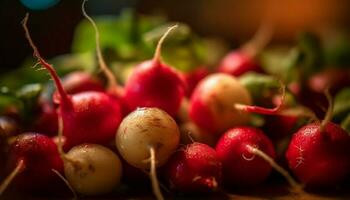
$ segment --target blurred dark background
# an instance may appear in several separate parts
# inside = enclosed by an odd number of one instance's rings
[[[347,29],[350,24],[350,1],[345,0],[261,0],[149,0],[88,0],[88,11],[90,15],[111,14],[118,15],[123,8],[134,7],[138,13],[147,14],[161,14],[167,16],[170,20],[188,23],[196,32],[202,35],[216,36],[225,39],[232,44],[241,43],[250,38],[263,19],[267,17],[273,20],[276,30],[273,41],[278,42],[290,42],[298,32],[305,29],[318,32],[325,32],[336,29]],[[82,20],[81,9],[82,0],[61,0],[58,5],[43,11],[30,11],[31,15],[29,25],[33,39],[37,44],[44,57],[49,58],[61,54],[69,52],[75,26]],[[0,25],[1,29],[0,50],[0,74],[19,66],[31,52],[25,40],[20,22],[28,10],[17,0],[0,0]]]

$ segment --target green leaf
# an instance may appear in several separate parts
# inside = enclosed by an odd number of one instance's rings
[[[42,87],[41,84],[27,84],[29,85],[25,85],[17,91],[16,92],[16,97],[23,99],[30,99],[37,98],[41,92],[42,91]]]
[[[138,16],[131,10],[125,10],[119,17],[113,16],[105,16],[93,17],[98,27],[100,35],[100,40],[101,50],[110,49],[114,52],[117,59],[119,60],[145,59],[151,55],[150,49],[142,42],[142,35],[146,32],[163,23],[165,19],[157,17],[152,17]],[[72,51],[76,53],[89,52],[95,52],[95,33],[91,24],[87,20],[83,20],[77,27],[75,33],[72,45]]]
[[[95,69],[95,64],[96,66],[95,59],[95,54],[91,53],[76,53],[74,54],[68,54],[57,56],[50,60],[50,63],[52,63],[56,70],[59,75],[64,75],[70,72],[75,71],[80,71],[93,72]]]
[[[291,48],[282,47],[279,48],[267,49],[262,52],[259,58],[262,66],[264,70],[268,73],[277,77],[287,83],[294,81],[299,81],[308,79],[312,74],[322,69],[324,63],[323,60],[323,52],[319,38],[313,34],[306,32],[300,34],[297,40],[297,45]]]
[[[341,126],[350,136],[350,112],[345,119],[341,122]]]
[[[33,68],[36,62],[33,58],[27,58],[22,66],[15,70],[7,73],[0,76],[0,85],[8,87],[12,91],[18,90],[20,88],[24,85],[34,83],[46,83],[51,78],[47,70],[39,70],[40,66]],[[49,60],[48,62],[53,65],[59,76],[62,76],[68,73],[73,71],[80,70],[91,72],[95,69],[95,61],[93,53],[86,53],[84,54],[69,54],[58,56],[54,58]]]
[[[281,86],[278,80],[272,76],[267,75],[263,74],[259,74],[254,72],[250,72],[243,75],[239,78],[240,83],[247,88],[251,95],[253,99],[254,104],[258,105],[263,106],[271,104],[272,97],[277,94]]]
[[[6,86],[10,91],[14,91],[26,84],[35,83],[41,83],[46,82],[49,78],[46,71],[42,70],[38,71],[38,68],[34,69],[35,68],[31,67],[35,65],[35,60],[32,58],[28,58],[22,65],[22,67],[20,67],[15,70],[9,72],[5,74],[0,75],[0,85],[2,86]]]
[[[345,119],[341,122],[341,127],[345,130],[346,130],[347,133],[350,134],[350,112]]]
[[[325,45],[324,44],[325,54],[325,60],[326,64],[330,67],[349,67],[350,65],[350,39],[348,35],[349,34],[341,33],[337,33],[327,37],[324,41]]]
[[[316,72],[322,69],[324,61],[323,60],[323,51],[320,40],[316,35],[309,32],[303,32],[299,35],[297,43],[297,47],[300,51],[301,57],[298,63],[298,67],[301,72],[300,74],[306,79],[311,75]]]
[[[17,91],[16,92],[16,97],[17,97],[19,101],[21,101],[23,105],[20,110],[20,113],[22,117],[23,121],[27,122],[33,120],[33,116],[32,116],[37,107],[38,103],[38,99],[43,89],[42,85],[40,84],[27,84],[29,85],[25,85]]]
[[[334,119],[335,122],[339,122],[346,118],[347,116],[350,112],[350,87],[347,87],[338,92],[334,99],[333,120]]]
[[[0,90],[0,114],[1,114],[7,110],[9,108],[14,106],[14,107],[18,108],[22,108],[23,104],[22,103],[15,95],[15,94],[10,91],[9,88],[5,87],[1,87]]]
[[[297,64],[299,60],[300,55],[300,51],[296,48],[277,47],[275,48],[268,49],[262,52],[259,57],[260,62],[264,70],[265,71],[269,74],[270,74],[287,83],[298,79],[298,73],[295,67],[296,67]]]
[[[122,68],[132,63],[138,62],[152,58],[158,41],[165,32],[167,28],[175,24],[171,22],[165,23],[165,19],[160,17],[138,16],[130,10],[125,10],[120,17],[108,16],[101,16],[94,18],[100,33],[100,43],[105,58],[109,64],[119,62],[118,66]],[[162,58],[164,62],[174,67],[183,71],[189,71],[201,65],[208,63],[208,58],[215,49],[208,45],[205,41],[194,34],[190,27],[184,24],[178,24],[178,28],[171,33],[165,41],[162,47]],[[95,34],[91,24],[87,20],[83,20],[77,27],[73,41],[72,48],[74,53],[89,52],[95,53]]]

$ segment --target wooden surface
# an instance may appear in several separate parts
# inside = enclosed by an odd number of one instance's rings
[[[306,192],[302,194],[294,194],[289,192],[286,186],[276,183],[269,183],[252,189],[236,190],[230,192],[224,191],[218,191],[214,193],[194,195],[184,195],[182,194],[172,195],[166,192],[162,192],[167,199],[176,199],[180,200],[193,199],[202,199],[215,200],[226,199],[259,200],[266,200],[264,199],[278,200],[350,200],[350,184],[346,184],[336,188],[332,188],[331,190],[322,190],[311,192]],[[79,199],[94,199],[98,200],[103,199],[110,200],[121,199],[119,200],[130,199],[136,200],[138,199],[143,200],[154,199],[154,198],[149,188],[131,188],[124,185],[119,190],[107,195],[92,197],[86,197],[80,196]],[[15,188],[10,188],[0,199],[3,200],[19,200],[24,199],[28,200],[41,199],[72,199],[72,195],[67,191],[60,193],[60,195],[45,194],[29,195],[16,191]]]

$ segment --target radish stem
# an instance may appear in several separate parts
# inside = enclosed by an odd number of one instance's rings
[[[113,73],[108,67],[103,57],[100,45],[100,37],[98,28],[96,24],[92,18],[86,13],[85,9],[85,5],[87,1],[88,0],[84,0],[82,4],[82,12],[84,16],[92,25],[94,29],[95,33],[96,51],[99,65],[101,69],[107,78],[108,80],[108,88],[110,89],[119,88],[119,86],[116,81],[115,77]]]
[[[73,196],[73,199],[78,199],[78,197],[76,193],[72,187],[69,183],[57,170],[53,169],[51,170],[64,182],[73,194],[74,198]]]
[[[322,133],[324,130],[327,124],[331,121],[333,110],[333,100],[329,90],[329,89],[328,87],[325,91],[325,95],[327,99],[328,103],[328,107],[327,111],[325,115],[325,117],[320,126],[320,132]]]
[[[298,191],[302,190],[302,186],[294,180],[294,179],[289,173],[289,172],[275,162],[272,158],[262,151],[250,145],[247,145],[248,150],[252,153],[260,157],[270,164],[271,166],[283,176],[284,176],[293,189],[294,191]]]
[[[61,98],[64,99],[61,103],[65,103],[70,102],[69,98],[62,85],[52,65],[51,65],[44,60],[41,56],[39,52],[30,35],[30,33],[28,29],[27,24],[29,16],[29,13],[26,13],[25,17],[22,22],[22,25],[25,32],[25,36],[28,41],[30,45],[33,50],[33,54],[35,58],[36,57],[42,66],[46,68],[52,76],[53,79],[56,84],[56,86]]]
[[[0,186],[0,197],[12,181],[17,175],[23,171],[24,167],[24,161],[22,158],[18,163],[16,167],[6,178]]]
[[[150,165],[151,163],[150,172],[150,176],[152,184],[153,192],[157,199],[158,200],[164,200],[164,196],[163,198],[159,185],[156,173],[156,164],[155,151],[154,147],[150,147]]]
[[[252,38],[246,44],[242,45],[241,50],[247,54],[252,57],[255,57],[267,44],[270,41],[273,34],[273,26],[270,20],[265,20],[260,26],[259,28]]]
[[[282,92],[281,99],[280,101],[276,107],[272,108],[266,108],[257,106],[253,106],[241,104],[234,104],[234,107],[235,109],[247,112],[251,112],[261,114],[269,115],[273,115],[278,114],[284,102],[285,96],[285,86],[283,83],[281,88]]]
[[[82,164],[82,163],[76,160],[74,160],[66,156],[65,152],[63,150],[63,144],[62,140],[63,136],[63,121],[62,116],[59,116],[58,119],[58,151],[62,159],[63,160],[72,163],[74,167],[83,165]]]
[[[159,62],[160,60],[161,54],[161,50],[162,44],[165,39],[170,32],[176,28],[177,28],[178,25],[174,25],[168,28],[168,29],[163,35],[158,42],[154,56],[153,60],[156,62]]]

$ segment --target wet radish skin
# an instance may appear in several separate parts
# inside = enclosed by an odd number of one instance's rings
[[[15,177],[13,183],[17,188],[28,191],[40,191],[48,189],[53,185],[61,181],[58,177],[52,170],[53,169],[57,170],[58,172],[63,173],[63,162],[58,152],[56,144],[47,136],[36,133],[25,133],[18,136],[14,143],[11,144],[9,151],[9,156],[7,166],[8,171],[12,171],[18,164],[19,160],[23,159],[24,163],[24,170]]]
[[[103,144],[114,139],[116,131],[121,121],[120,107],[118,101],[114,98],[104,93],[92,91],[88,92],[83,92],[70,96],[71,102],[61,103],[59,111],[63,119],[64,124],[63,135],[67,138],[67,142],[65,145],[65,149],[69,149],[76,145],[84,143],[92,143]]]
[[[272,143],[264,133],[258,129],[250,127],[245,127],[238,127],[228,130],[219,140],[216,146],[216,152],[223,165],[223,179],[225,184],[229,187],[235,186],[242,187],[247,187],[256,185],[262,183],[269,175],[272,169],[272,167],[263,159],[251,153],[247,147],[247,145],[257,148],[273,158],[275,158],[275,151]]]
[[[161,109],[165,111],[173,117],[176,115],[180,107],[181,102],[185,94],[185,84],[183,76],[178,72],[171,68],[171,67],[164,64],[159,61],[154,60],[150,60],[142,63],[137,66],[127,81],[125,87],[124,101],[127,103],[130,110],[134,110],[138,107],[156,107]]]
[[[203,192],[209,192],[215,190],[218,186],[221,180],[222,165],[218,158],[215,150],[209,146],[205,144],[195,142],[191,144],[187,145],[175,153],[170,159],[165,167],[167,172],[166,173],[167,180],[170,184],[170,186],[173,190],[190,193]]]
[[[330,122],[325,127],[325,131],[320,133],[320,123],[313,123],[305,126],[300,129],[293,135],[286,153],[286,157],[289,167],[302,183],[309,187],[317,187],[332,186],[338,183],[346,177],[350,172],[350,135],[338,125]]]

